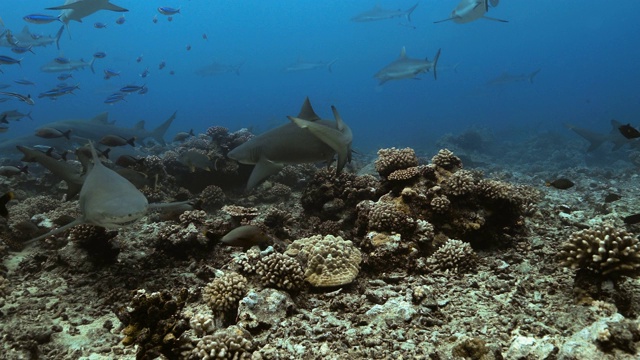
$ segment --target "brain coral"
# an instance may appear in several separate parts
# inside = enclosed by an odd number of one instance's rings
[[[637,238],[623,230],[604,225],[591,229],[587,229],[573,233],[568,241],[564,243],[559,255],[563,265],[576,269],[587,269],[602,275],[637,275],[640,268],[640,243]]]
[[[318,287],[327,287],[344,285],[352,282],[359,273],[359,265],[362,259],[359,249],[354,246],[351,241],[345,240],[339,236],[328,235],[323,238],[320,234],[310,237],[297,240],[290,245],[286,253],[288,255],[298,257],[302,262],[306,264],[305,279],[313,286]]]

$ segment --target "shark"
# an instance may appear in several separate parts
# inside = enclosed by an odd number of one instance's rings
[[[379,85],[382,85],[388,81],[392,80],[409,79],[415,79],[418,74],[427,72],[433,69],[434,79],[437,79],[436,67],[441,51],[439,48],[432,62],[425,58],[424,60],[411,58],[407,57],[405,47],[403,47],[398,59],[392,62],[383,68],[373,76],[379,80]]]
[[[486,85],[503,85],[512,83],[517,82],[526,82],[533,83],[534,77],[539,73],[541,69],[538,69],[528,74],[513,75],[506,72],[503,73],[499,76],[489,81]]]
[[[80,216],[68,224],[58,228],[32,239],[26,243],[29,244],[62,232],[77,225],[86,224],[103,227],[107,229],[117,229],[127,227],[138,221],[147,214],[150,209],[176,209],[187,210],[193,208],[191,201],[187,201],[168,203],[149,204],[147,198],[128,180],[113,170],[102,164],[92,143],[89,142],[93,165],[84,175],[78,175],[82,181],[78,203],[80,212]]]
[[[321,119],[314,111],[307,96],[297,117],[289,116],[289,122],[259,135],[231,150],[226,156],[243,164],[255,165],[245,189],[250,190],[269,176],[276,173],[286,164],[314,163],[324,161],[330,163],[337,153],[338,158],[336,174],[340,173],[347,162],[351,161],[352,152],[351,148],[353,135],[351,130],[342,119],[336,108],[331,106],[335,121]]]
[[[332,72],[332,66],[338,59],[328,62],[309,62],[303,61],[299,59],[296,63],[291,64],[284,69],[285,72],[293,72],[311,70],[325,68],[330,72]]]
[[[62,10],[59,20],[66,24],[73,20],[81,23],[83,18],[102,10],[107,10],[117,12],[127,12],[128,10],[112,3],[108,0],[66,0],[64,5],[46,8],[48,10]]]
[[[43,125],[35,129],[35,132],[42,128],[51,128],[56,129],[64,133],[70,130],[73,138],[87,139],[97,141],[106,135],[115,135],[127,139],[135,138],[141,141],[148,138],[152,138],[162,145],[166,144],[164,137],[167,130],[171,125],[176,116],[177,112],[175,112],[166,120],[152,131],[145,130],[145,121],[140,121],[132,128],[127,128],[115,126],[114,122],[109,122],[108,117],[108,112],[103,112],[90,119],[70,119],[51,122]]]
[[[499,22],[507,22],[509,21],[485,16],[489,9],[489,3],[493,7],[498,6],[500,0],[462,0],[452,12],[450,17],[446,19],[433,22],[435,23],[439,23],[447,21],[452,21],[461,24],[471,22],[481,18]]]
[[[399,9],[395,10],[384,9],[377,5],[370,10],[361,13],[351,18],[351,21],[356,22],[367,22],[383,20],[395,18],[400,17],[405,17],[409,21],[411,21],[411,16],[412,12],[416,9],[419,3],[417,3],[409,9],[403,11]]]
[[[26,48],[30,47],[37,47],[41,46],[44,47],[51,44],[55,43],[55,38],[50,36],[43,36],[34,34],[30,32],[28,26],[24,26],[21,32],[13,35],[13,36],[19,45]],[[5,35],[0,38],[0,46],[7,47],[13,47],[16,45],[12,45]]]
[[[52,173],[63,180],[67,184],[66,198],[71,199],[80,192],[84,179],[78,171],[78,169],[70,163],[55,159],[44,152],[28,147],[21,145],[17,145],[16,148],[25,155],[20,161],[29,162],[37,162]]]
[[[89,67],[91,71],[95,74],[95,70],[93,66],[94,62],[96,58],[93,56],[91,61],[87,62],[82,59],[78,60],[70,60],[69,62],[61,63],[54,60],[48,63],[41,66],[40,70],[44,72],[50,73],[57,72],[68,72],[68,71],[84,69],[85,67]]]
[[[230,65],[228,64],[223,64],[216,62],[210,64],[202,67],[195,71],[195,74],[201,76],[210,76],[227,73],[235,73],[236,75],[240,75],[240,69],[244,63],[244,62],[237,64]]]
[[[570,124],[565,124],[565,126],[588,141],[589,145],[587,152],[590,152],[595,150],[605,143],[610,142],[614,144],[612,150],[617,150],[627,144],[637,143],[637,141],[631,140],[626,138],[620,133],[619,128],[624,124],[612,118],[611,123],[611,129],[609,133],[600,133],[590,130],[574,126]]]

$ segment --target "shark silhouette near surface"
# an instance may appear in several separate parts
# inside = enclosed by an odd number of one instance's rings
[[[452,12],[450,17],[446,19],[433,22],[435,23],[439,23],[452,20],[451,21],[461,24],[471,22],[481,18],[499,22],[507,22],[509,21],[490,17],[485,15],[489,10],[489,3],[493,7],[497,7],[499,3],[499,0],[462,0]]]
[[[247,191],[269,176],[276,173],[286,164],[312,163],[325,161],[330,163],[337,153],[338,159],[336,173],[340,173],[347,162],[351,162],[351,154],[352,134],[351,130],[343,121],[336,109],[332,107],[335,121],[321,119],[313,110],[308,98],[306,98],[297,117],[289,117],[291,122],[266,132],[255,137],[235,148],[228,153],[228,157],[243,164],[255,165],[247,184]]]
[[[71,20],[73,20],[81,23],[83,18],[101,10],[107,10],[117,12],[127,12],[128,10],[112,3],[108,0],[66,0],[65,4],[60,6],[46,8],[49,10],[62,10],[60,20],[67,25]]]

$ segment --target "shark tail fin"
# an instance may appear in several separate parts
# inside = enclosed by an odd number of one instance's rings
[[[92,60],[91,60],[89,65],[91,70],[94,75],[95,73],[94,64],[96,57],[92,57]]]
[[[528,76],[528,81],[531,83],[533,83],[533,80],[535,76],[539,73],[541,69],[538,69],[534,71]]]
[[[332,66],[337,60],[338,59],[334,59],[334,60],[330,62],[327,64],[327,68],[330,73],[332,73]]]
[[[437,74],[436,70],[437,64],[441,51],[439,48],[434,58],[433,63],[433,69],[434,79],[437,80]]]
[[[166,132],[172,123],[176,116],[177,112],[177,111],[172,114],[170,118],[168,119],[155,129],[151,132],[150,136],[152,137],[161,144],[164,145],[166,144],[164,138],[164,136]]]
[[[29,246],[30,245],[36,242],[46,238],[50,236],[58,234],[63,232],[77,225],[79,225],[85,223],[84,219],[79,218],[72,221],[72,222],[60,227],[50,231],[44,234],[29,240],[23,244]]]
[[[63,32],[64,32],[65,26],[63,23],[58,31],[55,38],[55,41],[57,49],[60,50],[60,47],[59,42]]]
[[[408,21],[411,22],[411,16],[412,12],[416,9],[419,4],[420,3],[416,3],[415,5],[408,9],[405,13],[405,15]]]

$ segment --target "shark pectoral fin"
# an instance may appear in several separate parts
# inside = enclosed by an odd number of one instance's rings
[[[108,2],[103,9],[106,10],[108,10],[116,12],[128,12],[129,10],[118,6],[109,2]]]
[[[25,242],[24,245],[29,245],[53,235],[55,235],[63,232],[77,225],[84,224],[85,220],[81,218],[77,218],[79,219],[76,219],[70,223],[50,231],[44,234],[37,237],[31,239]]]
[[[483,16],[481,17],[484,19],[485,19],[493,21],[501,22],[506,23],[510,21],[507,20],[499,19],[491,17]]]
[[[259,183],[271,175],[275,174],[283,168],[283,164],[276,163],[263,157],[256,164],[249,178],[246,188],[248,191],[254,187]]]
[[[453,20],[454,18],[452,17],[450,18],[449,18],[441,20],[436,21],[432,22],[435,24],[436,23],[440,23]]]
[[[336,117],[338,129],[335,129],[321,124],[304,120],[299,118],[289,117],[289,119],[301,128],[306,128],[315,136],[334,150],[338,156],[338,162],[337,173],[339,173],[345,165],[348,160],[350,155],[351,131],[342,121],[334,108],[332,108]],[[338,130],[342,126],[344,130]]]

